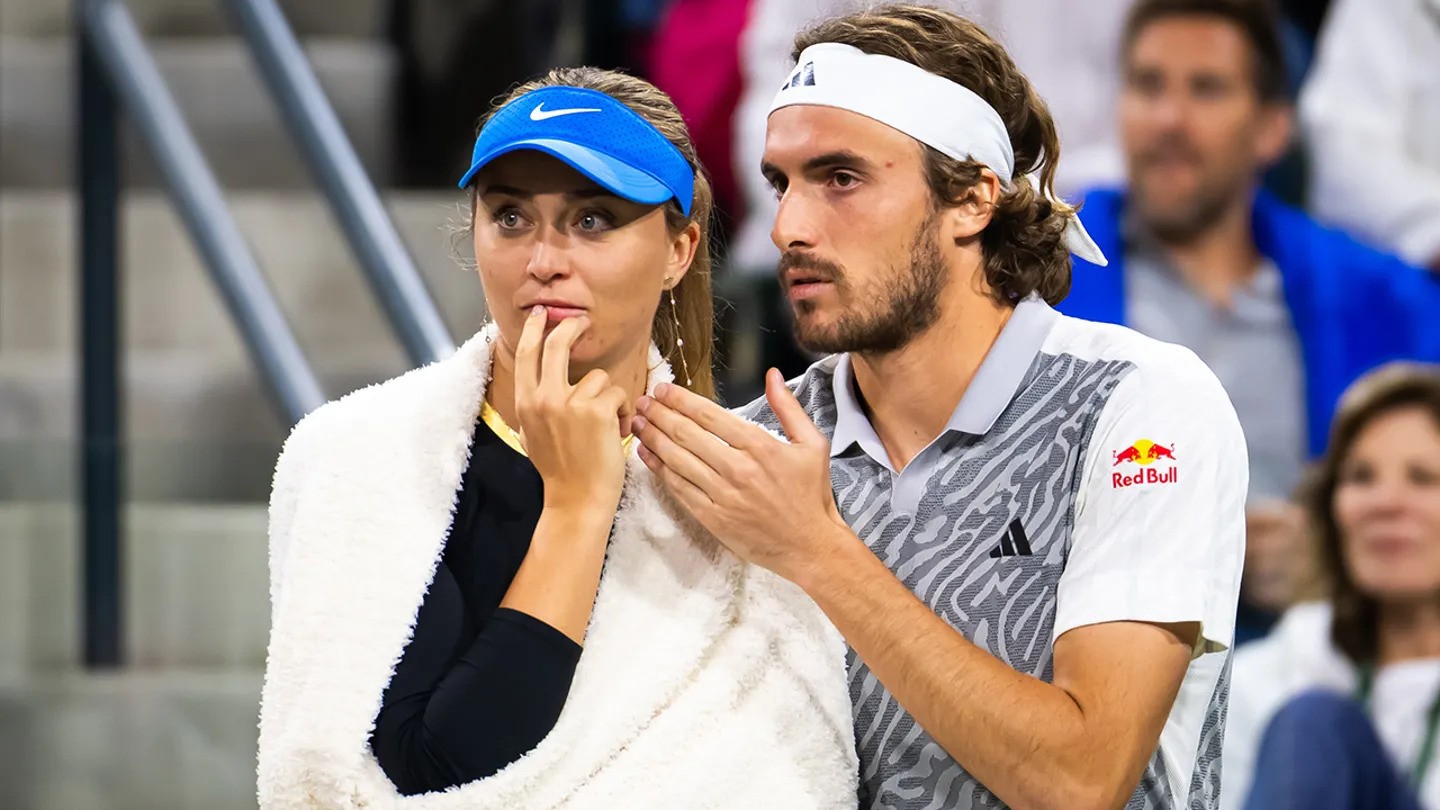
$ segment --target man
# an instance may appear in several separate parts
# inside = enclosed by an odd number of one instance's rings
[[[1228,660],[1242,555],[1246,449],[1233,411],[1218,383],[1193,353],[1118,327],[1067,319],[1050,308],[1069,285],[1069,247],[1100,260],[1068,206],[1048,199],[1058,142],[1048,111],[1002,48],[979,28],[950,12],[900,4],[826,21],[797,37],[797,66],[778,91],[769,118],[763,169],[780,198],[773,232],[799,341],[815,352],[839,352],[810,368],[790,390],[772,369],[765,394],[746,414],[789,435],[789,443],[671,385],[640,401],[634,424],[646,463],[698,520],[735,553],[797,584],[818,603],[851,645],[851,685],[864,808],[1210,808],[1218,794]]]
[[[736,303],[729,316],[736,322],[728,331],[734,350],[727,356],[727,399],[737,404],[761,393],[756,383],[766,365],[774,365],[787,374],[800,374],[816,357],[798,350],[791,336],[791,318],[773,274],[779,254],[769,237],[776,209],[773,189],[755,169],[763,157],[768,109],[774,97],[774,78],[787,70],[794,33],[813,21],[853,12],[870,3],[865,0],[749,0],[738,48],[742,87],[737,103],[730,106],[734,159],[718,164],[701,154],[714,176],[738,165],[737,180],[744,207],[727,209],[737,214],[736,229],[729,242],[722,294]],[[1056,187],[1062,194],[1077,193],[1099,184],[1113,184],[1123,178],[1123,164],[1114,119],[1120,84],[1118,57],[1119,36],[1130,0],[938,0],[933,4],[956,11],[994,33],[1048,104],[1065,148],[1066,158],[1056,172]],[[682,106],[688,121],[696,119]]]
[[[1364,372],[1392,358],[1440,358],[1440,282],[1421,271],[1320,226],[1261,191],[1259,177],[1284,151],[1292,132],[1280,40],[1272,10],[1260,0],[1138,0],[1122,37],[1123,87],[1119,114],[1130,182],[1128,191],[1094,191],[1086,196],[1081,217],[1111,262],[1108,266],[1076,265],[1071,293],[1060,309],[1077,317],[1128,324],[1142,333],[1192,348],[1218,375],[1235,406],[1250,447],[1252,500],[1291,497],[1306,461],[1324,449],[1336,400],[1345,387]],[[1378,188],[1409,184],[1413,178],[1374,171],[1360,154],[1364,184]]]

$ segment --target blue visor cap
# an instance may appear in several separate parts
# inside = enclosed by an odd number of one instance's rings
[[[607,94],[583,88],[552,86],[531,91],[505,105],[485,124],[475,144],[470,168],[459,182],[461,188],[467,187],[480,169],[499,156],[518,150],[536,150],[558,158],[618,197],[646,204],[660,204],[674,198],[689,217],[694,192],[694,173],[686,159],[669,140],[634,111]]]

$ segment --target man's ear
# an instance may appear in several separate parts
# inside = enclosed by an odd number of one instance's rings
[[[991,220],[1002,191],[1000,180],[994,172],[987,168],[982,170],[978,181],[962,193],[958,203],[946,208],[943,215],[943,233],[950,239],[957,242],[973,238],[985,230]]]
[[[1287,103],[1274,103],[1266,106],[1262,111],[1255,142],[1255,157],[1262,166],[1269,167],[1279,162],[1290,148],[1294,132],[1294,107]]]

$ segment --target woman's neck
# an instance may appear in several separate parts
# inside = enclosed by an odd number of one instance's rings
[[[1440,658],[1440,599],[1421,600],[1385,603],[1381,605],[1378,626],[1378,662],[1380,666],[1418,659]]]
[[[496,337],[485,398],[508,424],[518,429],[521,425],[515,406],[515,350],[501,337]],[[613,385],[619,385],[627,393],[627,401],[633,403],[645,394],[649,377],[649,343],[647,339],[639,348],[625,353],[622,359],[603,363],[593,367],[605,370]],[[572,365],[570,384],[576,383],[593,368]],[[628,436],[629,426],[623,425],[624,431]]]

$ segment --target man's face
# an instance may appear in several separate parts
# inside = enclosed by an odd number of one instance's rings
[[[1124,87],[1120,103],[1122,133],[1134,210],[1148,228],[1165,241],[1187,241],[1214,224],[1230,205],[1245,199],[1260,172],[1283,154],[1289,135],[1289,112],[1282,105],[1262,103],[1253,82],[1254,54],[1242,30],[1228,20],[1202,15],[1163,17],[1141,28],[1126,54]]]
[[[769,118],[762,170],[778,194],[779,206],[771,238],[783,253],[777,272],[794,311],[797,343],[814,352],[886,352],[899,349],[939,319],[939,298],[950,278],[937,241],[937,220],[923,170],[921,146],[909,136],[861,115],[825,106],[797,105],[778,109]]]

